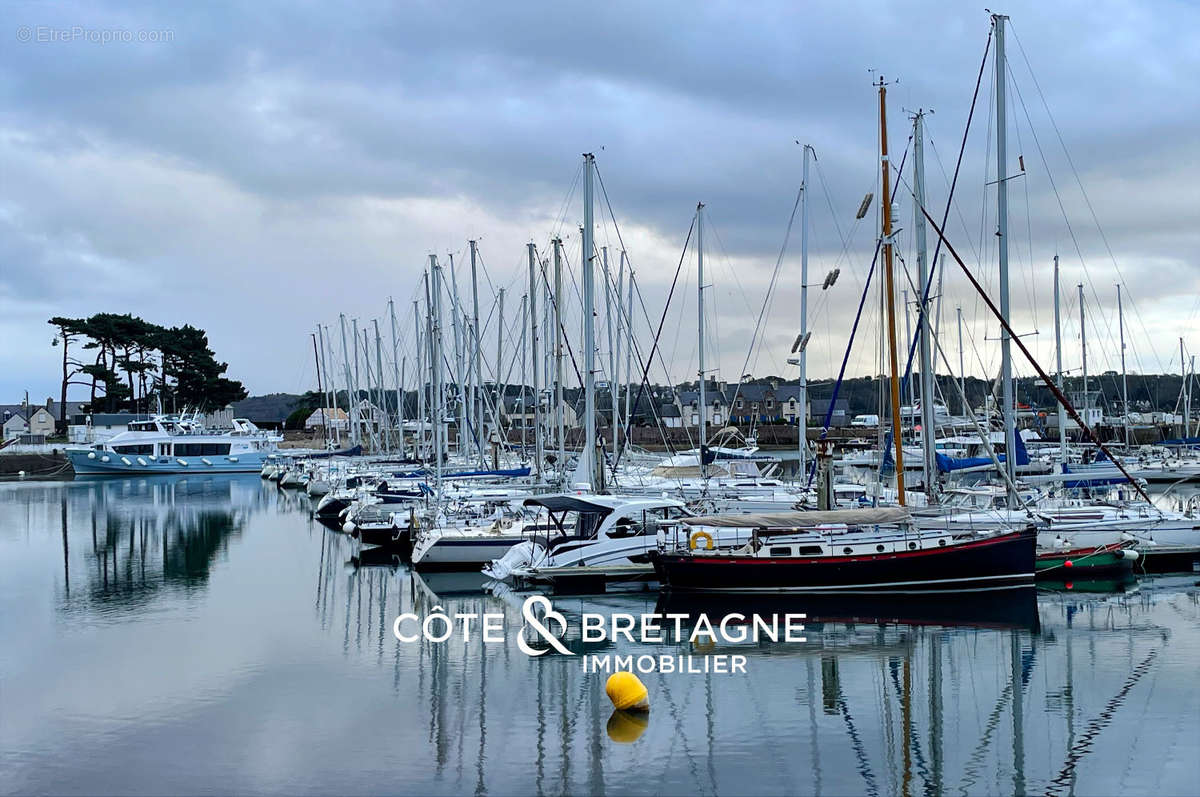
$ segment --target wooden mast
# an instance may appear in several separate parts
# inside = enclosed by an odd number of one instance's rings
[[[886,116],[886,84],[881,76],[879,81],[880,149],[882,180],[882,211],[883,217],[882,230],[885,259],[885,274],[887,309],[887,330],[890,366],[891,421],[894,443],[897,496],[900,507],[906,505],[901,430],[899,382],[895,316],[895,301],[892,232],[892,214]]]

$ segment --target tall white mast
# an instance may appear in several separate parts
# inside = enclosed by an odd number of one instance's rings
[[[598,488],[600,484],[595,453],[596,435],[594,305],[593,234],[593,186],[595,162],[592,153],[585,153],[584,158],[584,203],[581,263],[583,290],[583,314],[584,404],[585,411],[584,440],[578,466],[577,473],[586,477],[593,488]]]
[[[360,443],[362,438],[361,421],[361,413],[358,409],[360,400],[360,390],[359,343],[357,319],[352,319],[351,329],[353,338],[354,366],[353,373],[353,394],[350,400],[355,409],[354,420],[356,427],[356,436]]]
[[[1054,257],[1054,313],[1056,357],[1056,384],[1061,394],[1063,388],[1063,374],[1060,305],[1060,275],[1059,258],[1057,253]],[[1066,429],[1066,411],[1062,403],[1058,402],[1057,408],[1061,462],[1065,465],[1068,461],[1068,453]]]
[[[706,407],[704,316],[704,270],[703,255],[704,227],[703,203],[697,203],[697,243],[698,275],[697,290],[698,322],[699,394],[698,435],[700,450],[700,471],[702,476],[707,475],[707,467],[704,462],[704,449],[707,444],[706,429]]]
[[[615,458],[618,442],[618,417],[616,364],[617,360],[614,345],[613,312],[611,277],[608,259],[608,247],[604,246],[601,250],[604,287],[606,334],[608,346],[608,366],[607,371],[611,408],[611,426],[612,442],[611,453]]]
[[[623,382],[620,370],[623,366],[622,356],[623,338],[626,322],[623,294],[625,270],[625,261],[623,253],[619,260],[618,277],[615,294],[616,304],[616,348],[613,360],[613,373],[612,378],[616,387],[613,393],[614,413],[614,440],[613,453],[614,457],[618,456],[620,444],[620,428],[621,424],[619,407],[621,396],[621,387]]]
[[[430,270],[432,274],[431,297],[431,350],[433,365],[431,370],[432,380],[435,461],[437,469],[437,497],[439,506],[441,501],[443,459],[444,453],[444,442],[442,437],[444,430],[443,421],[444,399],[442,387],[442,336],[441,269],[438,264],[436,255],[430,254]]]
[[[467,399],[465,387],[468,381],[465,371],[465,361],[464,352],[466,345],[465,313],[461,312],[453,254],[449,256],[452,337],[454,345],[457,411],[457,434],[456,449],[458,456],[465,459],[466,453],[467,418]]]
[[[1184,341],[1183,337],[1180,337],[1180,352],[1181,374],[1183,380],[1181,390],[1181,395],[1183,406],[1184,430],[1182,435],[1185,439],[1190,433],[1190,390],[1188,369],[1185,357]]]
[[[505,408],[504,402],[503,357],[504,313],[505,288],[501,287],[498,292],[498,320],[496,344],[496,358],[495,381],[496,392],[495,419],[495,431],[497,435],[503,437],[503,415]],[[505,440],[501,439],[501,445],[506,444]]]
[[[376,378],[378,405],[377,411],[384,414],[386,420],[386,403],[384,399],[384,383],[382,363],[382,347],[378,321],[376,318],[372,320],[375,336]],[[380,432],[385,442],[385,448],[390,442],[390,433],[389,424],[385,422],[381,425]]]
[[[1125,445],[1130,446],[1130,437],[1129,414],[1125,351],[1126,353],[1125,333],[1123,319],[1123,308],[1121,284],[1116,284],[1120,336],[1120,346],[1122,401],[1122,411]]]
[[[1087,411],[1090,405],[1087,359],[1085,311],[1083,285],[1081,283],[1077,285],[1081,334],[1081,347],[1083,390],[1082,404],[1085,411],[1084,416],[1085,423],[1090,423]]]
[[[403,435],[403,390],[400,369],[399,340],[395,310],[393,299],[389,298],[388,303],[393,359],[393,379],[395,388],[396,406],[397,449],[402,453],[404,448]]]
[[[327,371],[324,366],[325,354],[324,338],[321,325],[317,324],[317,336],[321,354],[317,360],[317,368],[318,382],[323,386],[321,398],[323,407],[322,411],[325,442],[327,449],[332,438],[334,425],[330,423],[331,419],[324,408],[330,407],[328,400],[328,390],[329,386]]]
[[[527,372],[527,355],[528,303],[529,297],[523,294],[521,298],[520,347],[520,381],[519,388],[521,419],[521,453],[522,461],[527,455],[527,430],[526,417],[528,413]]]
[[[562,304],[563,297],[562,282],[562,240],[556,237],[553,242],[554,250],[554,306],[553,311],[555,348],[554,353],[554,367],[555,381],[554,394],[558,452],[557,466],[560,477],[565,477],[565,417],[563,379],[563,327]]]
[[[633,314],[634,272],[630,263],[627,285],[627,300],[626,305],[627,311],[627,327],[626,331],[627,339],[625,369],[625,422],[630,430],[632,427],[631,419],[632,383]],[[626,258],[626,254],[623,250],[621,254],[623,262]],[[629,444],[627,431],[625,446]]]
[[[416,363],[417,383],[416,388],[417,410],[417,432],[414,444],[414,457],[424,463],[424,441],[427,416],[425,402],[424,340],[421,331],[419,300],[413,300],[414,337],[416,352]],[[425,294],[428,295],[427,274],[422,277],[426,284]]]
[[[473,333],[472,352],[474,379],[473,383],[473,434],[480,463],[484,461],[483,441],[481,432],[484,420],[482,371],[481,360],[482,353],[477,271],[477,241],[469,241],[470,251],[472,294],[472,329]]]
[[[335,359],[332,335],[328,327],[324,327],[325,362],[326,384],[329,386],[331,405],[335,410],[338,406],[336,385],[331,378],[330,368],[334,368],[331,364]],[[334,437],[337,447],[341,447],[342,440],[341,427],[334,424]]]
[[[962,407],[964,419],[971,416],[971,409],[968,403],[966,395],[965,374],[965,354],[963,345],[962,322],[962,308],[960,306],[956,308],[957,320],[958,341],[960,393],[962,398]]]
[[[346,319],[344,314],[339,314],[339,318],[343,356],[343,368],[347,392],[348,416],[350,423],[350,440],[353,445],[357,445],[361,442],[357,420],[357,405],[353,396],[353,381],[350,369],[350,362],[347,341]]]
[[[527,244],[528,256],[530,354],[532,366],[535,430],[535,450],[534,465],[536,478],[540,483],[542,476],[543,448],[542,436],[540,374],[541,363],[539,359],[539,338],[537,306],[537,297],[540,287],[536,274],[536,257],[535,246],[532,242]]]
[[[995,71],[996,121],[996,166],[1000,311],[1006,323],[1011,319],[1010,306],[1008,248],[1007,154],[1006,139],[1006,79],[1005,26],[1008,16],[993,14],[996,36]],[[1001,366],[1004,436],[1005,441],[1008,503],[1010,509],[1016,508],[1017,498],[1012,488],[1016,480],[1016,436],[1010,338],[1007,324],[1001,329]]]
[[[929,278],[929,267],[927,249],[926,221],[923,210],[926,203],[923,146],[923,111],[919,111],[913,116],[914,132],[914,167],[915,231],[919,279],[918,288],[918,341],[920,364],[920,392],[925,491],[929,503],[935,502],[937,491],[936,429],[934,407],[934,368],[931,355],[930,340],[932,334],[927,293]]]
[[[798,479],[802,485],[807,482],[808,467],[807,450],[807,424],[808,412],[806,342],[805,337],[808,333],[807,313],[808,309],[808,284],[809,278],[808,263],[809,207],[808,201],[811,146],[804,144],[803,149],[803,169],[801,193],[801,273],[799,377],[799,404],[797,412],[798,450]]]

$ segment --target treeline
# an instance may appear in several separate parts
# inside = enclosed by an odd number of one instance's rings
[[[1183,379],[1180,374],[1130,374],[1126,377],[1130,410],[1136,412],[1176,412]],[[881,394],[887,402],[888,382],[877,377],[864,376],[844,379],[838,393],[839,399],[846,399],[851,414],[871,414],[879,411]],[[1117,372],[1107,371],[1088,377],[1088,388],[1092,405],[1101,407],[1111,412],[1119,412],[1122,405],[1121,377]],[[1021,405],[1048,410],[1058,405],[1049,388],[1037,377],[1017,377],[1014,387],[1016,401]],[[966,377],[964,388],[971,408],[984,406],[987,396],[999,390],[994,380]],[[952,413],[960,414],[963,410],[956,378],[943,374],[936,376],[938,396],[944,399]],[[834,382],[830,380],[809,381],[809,399],[828,399],[832,397]],[[1084,389],[1082,376],[1064,377],[1064,391],[1072,399]],[[797,383],[775,377],[750,380],[756,384],[767,384],[773,380],[782,386]],[[902,380],[902,395],[905,405],[909,402],[909,390]],[[919,374],[914,372],[911,377],[912,384],[919,392]],[[695,382],[686,383],[690,390],[695,388]]]
[[[54,345],[62,347],[62,369],[60,425],[64,427],[67,390],[70,385],[84,385],[90,389],[88,408],[93,412],[151,411],[161,399],[163,409],[172,410],[218,408],[247,397],[247,392],[242,383],[226,378],[227,363],[219,362],[210,348],[206,332],[190,325],[164,327],[129,314],[98,313],[86,318],[54,317],[47,322],[57,329]]]

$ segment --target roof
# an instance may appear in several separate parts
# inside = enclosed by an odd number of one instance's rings
[[[4,404],[0,406],[0,417],[4,417],[6,413],[13,417],[19,417],[26,419],[37,413],[38,411],[48,409],[42,405],[33,404],[29,405],[19,404]],[[52,416],[57,418],[57,414],[53,411],[50,411]]]
[[[308,417],[308,420],[318,420],[323,417],[330,420],[344,420],[348,419],[346,411],[340,408],[332,408],[326,407],[314,409]]]
[[[674,404],[663,404],[658,409],[658,416],[664,418],[677,417],[681,417],[681,412],[678,406]]]

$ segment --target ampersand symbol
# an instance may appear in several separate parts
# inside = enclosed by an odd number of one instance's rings
[[[517,643],[520,650],[527,655],[537,657],[547,652],[546,648],[534,648],[525,640],[525,629],[530,628],[536,632],[540,638],[557,652],[563,655],[575,655],[559,641],[558,636],[551,631],[534,611],[534,606],[540,606],[545,619],[553,621],[559,625],[561,635],[567,632],[567,621],[563,615],[554,610],[549,599],[544,596],[535,595],[526,599],[522,608],[522,614],[525,620],[525,625],[517,638]]]

